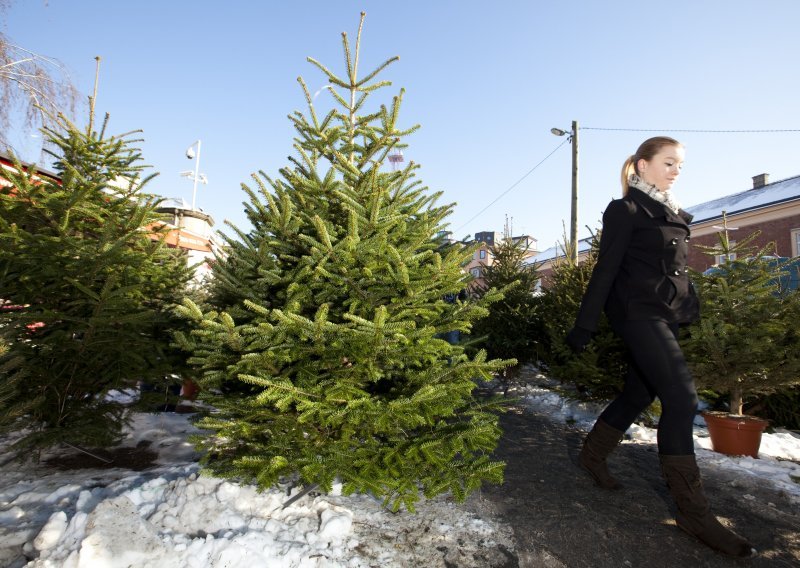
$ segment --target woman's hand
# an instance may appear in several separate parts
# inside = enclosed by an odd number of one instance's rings
[[[588,344],[591,340],[592,333],[588,330],[576,326],[569,331],[566,337],[566,343],[571,348],[574,353],[578,354],[583,352]]]

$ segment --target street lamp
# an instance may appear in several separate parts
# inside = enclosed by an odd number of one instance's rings
[[[562,136],[569,135],[572,146],[572,184],[570,234],[572,259],[577,266],[578,259],[577,217],[578,191],[578,121],[572,121],[572,131],[567,131],[556,128],[551,128],[551,133],[557,136]]]
[[[189,159],[195,159],[195,167],[194,171],[182,171],[179,175],[193,180],[192,210],[195,210],[195,205],[197,186],[198,181],[204,184],[209,184],[205,174],[199,173],[199,168],[201,144],[201,140],[197,140],[186,149],[186,157]],[[195,145],[197,149],[196,154],[194,149]]]

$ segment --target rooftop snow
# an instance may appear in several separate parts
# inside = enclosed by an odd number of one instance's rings
[[[704,221],[722,217],[722,210],[729,216],[735,214],[776,204],[800,199],[800,175],[768,184],[760,188],[747,190],[693,206],[684,209],[693,216],[692,226]],[[564,256],[563,248],[560,244],[542,251],[526,263],[543,262]],[[590,249],[590,238],[579,239],[579,253]]]
[[[687,212],[693,215],[693,224],[721,217],[723,211],[730,215],[786,201],[800,199],[800,175],[771,183],[756,189],[751,189],[686,208]]]

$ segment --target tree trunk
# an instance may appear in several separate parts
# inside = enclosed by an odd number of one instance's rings
[[[731,391],[730,398],[730,413],[732,414],[743,415],[743,398],[742,388],[736,387]]]

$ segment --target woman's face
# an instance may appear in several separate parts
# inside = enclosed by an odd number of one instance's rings
[[[660,191],[666,191],[670,189],[677,179],[680,174],[684,162],[685,152],[683,146],[675,146],[670,145],[662,147],[660,151],[650,160],[639,159],[638,166],[641,179],[645,182],[654,186]]]

